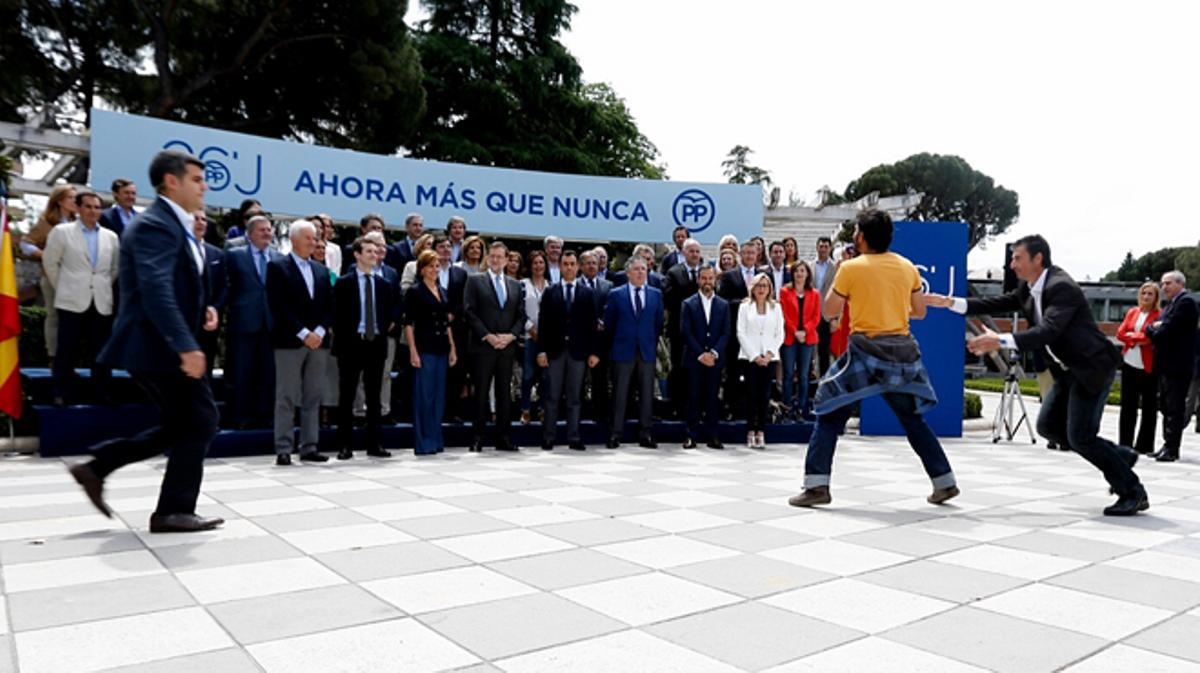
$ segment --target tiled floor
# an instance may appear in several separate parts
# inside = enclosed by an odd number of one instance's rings
[[[904,440],[845,437],[835,465],[832,506],[821,512],[787,507],[802,474],[803,446],[686,452],[678,448],[469,454],[461,449],[430,457],[275,467],[269,457],[210,462],[200,510],[230,520],[219,532],[151,537],[145,529],[162,461],[131,467],[110,478],[108,496],[121,516],[110,522],[93,513],[58,461],[23,458],[0,460],[0,672],[171,671],[509,671],[713,672],[718,671],[1200,671],[1200,491],[1200,437],[1188,432],[1181,463],[1139,465],[1153,504],[1146,516],[1123,520],[1099,516],[1110,497],[1099,474],[1077,456],[1019,443],[993,445],[983,434],[945,442],[964,494],[947,507],[932,507],[922,500],[929,487]]]

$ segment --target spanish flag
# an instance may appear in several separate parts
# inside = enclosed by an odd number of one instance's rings
[[[15,419],[20,418],[22,413],[22,396],[18,357],[18,339],[21,330],[12,240],[5,201],[0,197],[0,222],[3,232],[0,242],[0,411]]]

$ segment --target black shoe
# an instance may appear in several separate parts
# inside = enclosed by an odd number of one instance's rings
[[[620,448],[621,444],[617,437],[610,437],[605,446],[609,449],[615,449]]]
[[[571,450],[582,451],[586,451],[587,449],[586,445],[581,442],[573,442],[568,445]]]
[[[343,448],[338,452],[337,457],[336,455],[337,460],[348,460],[353,458],[353,453],[351,449],[347,448]]]
[[[380,448],[376,448],[372,449],[368,449],[366,453],[369,457],[382,458],[388,458],[392,456],[392,454],[390,451]]]
[[[659,448],[657,444],[652,438],[646,437],[639,440],[639,446],[643,448],[651,449],[655,449]]]
[[[1152,455],[1157,462],[1174,462],[1179,460],[1179,456],[1178,449],[1170,450],[1165,448]]]
[[[707,442],[707,446],[712,449],[722,450],[725,448],[723,443],[718,439],[712,439]]]
[[[545,451],[551,451],[555,448],[553,443],[543,442],[541,445],[541,449]]]
[[[697,443],[692,437],[688,437],[682,445],[682,449],[693,449],[697,448]]]
[[[300,460],[304,462],[312,462],[323,463],[329,460],[328,456],[323,455],[317,451],[313,451],[311,452],[300,454]]]
[[[106,517],[112,518],[112,513],[103,498],[103,479],[99,478],[87,464],[82,463],[69,467],[69,473],[84,490],[86,495],[95,507]]]
[[[1058,450],[1058,447],[1059,448],[1057,443],[1053,441],[1048,441],[1046,447],[1049,450]]]
[[[478,440],[474,440],[469,449],[470,452],[482,452],[482,442]]]
[[[281,454],[277,456],[275,465],[279,466],[287,466],[292,465],[292,460],[290,454]]]
[[[150,518],[149,529],[151,533],[184,532],[197,532],[211,530],[223,524],[224,520],[218,517],[207,518],[192,514],[170,514],[164,515],[152,514]]]
[[[1139,488],[1138,492],[1131,496],[1121,497],[1117,502],[1103,510],[1103,514],[1107,516],[1132,516],[1141,511],[1145,511],[1149,506],[1148,497],[1144,489]]]

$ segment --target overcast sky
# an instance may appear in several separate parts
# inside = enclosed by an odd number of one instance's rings
[[[574,0],[580,9],[564,42],[579,60],[587,80],[609,82],[627,101],[643,132],[658,146],[672,179],[722,181],[720,162],[736,143],[751,146],[757,164],[770,170],[782,189],[808,193],[827,183],[839,191],[868,168],[923,151],[957,155],[1020,195],[1021,217],[1007,238],[1040,232],[1050,240],[1055,261],[1080,279],[1115,269],[1128,249],[1136,255],[1167,245],[1196,245],[1200,232],[1190,213],[1200,154],[1198,87],[1200,4],[1183,2],[864,2]],[[971,255],[970,268],[1002,265],[1003,246],[995,243]]]

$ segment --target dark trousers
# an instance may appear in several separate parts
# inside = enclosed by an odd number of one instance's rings
[[[1134,368],[1127,364],[1121,364],[1121,398],[1119,424],[1119,443],[1124,446],[1133,446],[1139,453],[1149,453],[1154,450],[1155,434],[1157,424],[1158,402],[1158,378],[1156,374],[1147,372],[1143,369]],[[1141,425],[1134,441],[1139,409],[1141,413]]]
[[[414,450],[417,455],[427,455],[444,451],[444,442],[442,428],[445,410],[445,392],[448,364],[448,355],[442,354],[420,353],[421,367],[414,369],[410,366],[414,383],[412,395],[413,405]]]
[[[58,309],[58,324],[57,347],[53,370],[53,393],[56,398],[67,398],[74,375],[74,367],[80,354],[85,352],[91,371],[91,378],[95,392],[101,397],[107,397],[111,378],[111,367],[96,362],[96,357],[111,335],[112,316],[102,316],[92,304],[85,312],[75,312]]]
[[[1108,383],[1097,393],[1090,392],[1070,374],[1055,377],[1055,381],[1043,401],[1037,421],[1037,430],[1040,435],[1063,446],[1068,446],[1101,471],[1115,493],[1122,497],[1133,497],[1141,492],[1140,481],[1128,464],[1126,454],[1133,449],[1117,445],[1097,435],[1114,373],[1109,376]]]
[[[676,325],[670,340],[670,360],[671,368],[668,378],[668,394],[670,401],[670,407],[677,418],[686,418],[689,395],[687,388],[688,382],[687,368],[683,366],[683,339]]]
[[[228,365],[225,369],[227,388],[227,408],[229,420],[235,424],[252,424],[267,427],[272,426],[274,415],[275,385],[274,353],[268,331],[252,333],[228,333],[226,346]]]
[[[462,397],[463,391],[468,385],[469,371],[468,358],[459,358],[453,366],[448,365],[445,380],[443,386],[445,390],[444,396],[445,400],[444,408],[445,414],[451,418],[460,420],[466,418],[469,414],[468,400]],[[469,334],[468,330],[457,327],[452,327],[452,332],[455,343],[463,347],[462,353],[466,352],[465,346]],[[404,357],[402,366],[403,370],[409,370],[409,381],[413,380],[413,375],[407,357]],[[411,391],[417,389],[411,383],[404,390]]]
[[[194,514],[203,475],[203,462],[212,440],[217,432],[218,413],[207,378],[193,379],[178,371],[167,373],[149,373],[131,372],[131,376],[145,391],[160,412],[160,424],[131,437],[111,440],[92,447],[93,458],[90,468],[102,479],[123,466],[167,453],[168,459],[155,514]]]
[[[611,398],[611,371],[610,362],[606,356],[601,356],[596,366],[588,370],[587,374],[590,382],[592,417],[597,424],[607,425],[612,421]]]
[[[721,418],[721,408],[719,394],[722,372],[720,361],[712,367],[708,367],[693,359],[686,363],[687,378],[686,385],[689,395],[689,402],[687,406],[687,425],[689,436],[696,438],[697,430],[703,429],[703,437],[709,441],[718,439],[718,429]],[[701,426],[701,411],[705,415]]]
[[[381,387],[384,363],[387,357],[388,337],[381,335],[367,342],[359,333],[348,337],[339,335],[338,339],[346,339],[351,344],[340,344],[337,360],[338,372],[338,383],[337,440],[340,449],[353,448],[353,409],[355,395],[360,375],[362,380],[366,408],[365,449],[381,449],[380,432],[382,410]]]
[[[1187,423],[1186,404],[1187,393],[1191,382],[1190,370],[1185,370],[1182,376],[1164,370],[1159,380],[1160,406],[1163,416],[1163,448],[1169,452],[1178,453],[1183,431]]]
[[[623,433],[626,409],[630,391],[630,381],[635,383],[639,397],[639,437],[649,440],[652,436],[653,391],[655,379],[655,360],[642,360],[635,355],[635,359],[628,362],[613,362],[614,387],[613,398],[613,416],[610,430],[611,436],[619,440]]]
[[[490,404],[489,391],[494,388],[496,441],[496,445],[504,445],[509,443],[511,420],[511,385],[517,348],[514,344],[504,349],[479,352],[473,355],[474,363],[473,371],[475,387],[476,405],[476,413],[474,421],[474,438],[482,443],[490,413]]]
[[[818,375],[823,376],[829,368],[831,363],[831,344],[832,334],[829,322],[822,318],[818,323],[818,339],[817,350],[819,371]]]
[[[750,361],[742,361],[746,378],[746,416],[748,432],[760,432],[764,431],[767,420],[775,367],[775,362],[769,362],[764,367]]]
[[[587,368],[586,360],[576,360],[565,352],[553,359],[549,360],[544,379],[547,391],[543,399],[544,404],[543,441],[546,445],[555,443],[557,429],[558,407],[564,395],[567,414],[566,440],[570,443],[577,443],[581,440],[579,426],[583,378]],[[531,343],[526,348],[534,348]]]
[[[731,344],[723,356],[728,364],[724,369],[723,401],[727,413],[730,418],[744,418],[746,413],[745,374],[744,361],[740,360],[740,348],[736,343],[736,339],[730,338]]]

